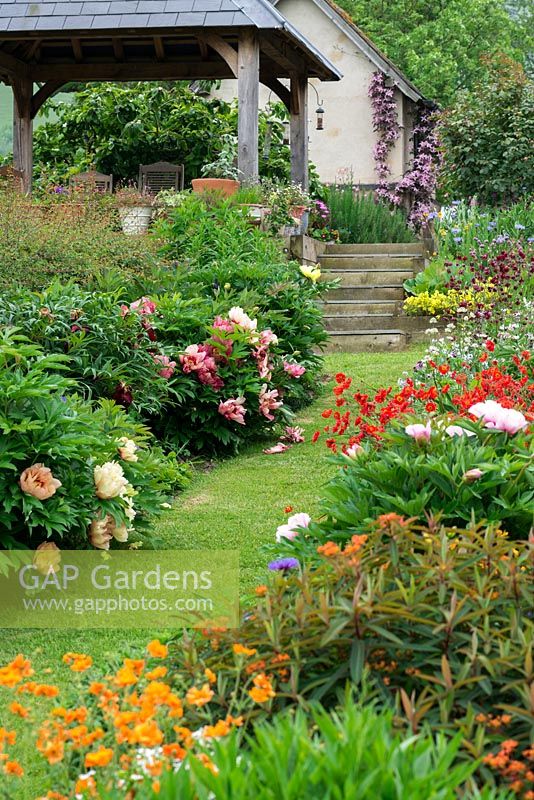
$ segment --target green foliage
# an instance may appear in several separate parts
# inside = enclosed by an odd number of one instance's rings
[[[183,639],[172,648],[176,685],[209,667],[218,675],[218,690],[210,706],[210,714],[217,715],[227,686],[238,685],[231,644],[234,640],[257,651],[242,664],[240,679],[248,689],[256,670],[263,669],[272,681],[277,695],[267,709],[258,707],[258,717],[318,699],[328,706],[351,684],[366,703],[375,697],[416,733],[426,724],[436,731],[461,732],[465,756],[479,758],[501,738],[515,738],[523,747],[529,744],[534,720],[530,696],[534,627],[531,612],[534,602],[532,544],[511,541],[495,526],[470,525],[467,529],[443,528],[434,522],[421,527],[394,514],[386,514],[368,529],[368,535],[350,537],[354,529],[345,528],[346,546],[344,550],[330,542],[317,564],[275,573],[246,616],[239,631],[206,635],[206,639]],[[286,555],[298,554],[299,539],[309,554],[329,537],[329,527],[316,524],[285,546]],[[491,717],[507,716],[492,726]],[[231,709],[239,707],[240,693]]]
[[[302,712],[280,715],[271,722],[256,725],[244,739],[236,732],[207,751],[218,771],[215,775],[195,758],[188,759],[187,768],[162,776],[160,795],[154,795],[149,780],[136,786],[136,796],[141,800],[157,797],[186,800],[244,800],[253,796],[261,800],[300,800],[313,797],[328,800],[353,797],[359,800],[456,800],[458,788],[463,786],[473,772],[474,765],[455,764],[460,741],[431,735],[408,736],[394,732],[392,713],[379,713],[374,707],[360,708],[347,698],[339,710],[331,714],[318,706],[313,707],[309,716]],[[469,791],[461,796],[468,800],[497,797],[488,789],[481,795]],[[121,795],[113,791],[102,794],[102,800],[114,800]]]
[[[121,273],[122,281],[134,286],[153,269],[156,262],[155,248],[151,237],[126,237],[119,229],[116,213],[104,198],[65,199],[59,195],[36,203],[13,192],[0,191],[0,291],[20,286],[34,291],[43,289],[55,279],[63,281],[74,280],[82,284],[87,284],[112,269]]]
[[[439,3],[429,3],[425,0],[339,0],[339,5],[348,12],[357,25],[370,37],[417,86],[425,96],[445,107],[453,102],[459,89],[470,89],[488,74],[480,56],[502,52],[524,63],[532,56],[532,7],[525,4],[524,13],[510,15],[508,0],[444,0]]]
[[[392,209],[372,195],[361,192],[355,193],[351,184],[326,187],[324,193],[326,203],[330,211],[330,226],[339,232],[341,242],[347,243],[414,242],[414,236],[407,225],[405,213],[398,209]]]
[[[66,181],[70,174],[93,167],[107,174],[113,174],[115,181],[137,180],[139,165],[161,160],[185,165],[186,182],[200,176],[202,167],[208,162],[214,162],[220,156],[221,144],[237,134],[237,103],[231,104],[219,99],[202,97],[192,92],[188,85],[177,83],[159,85],[151,83],[105,84],[88,85],[75,94],[72,103],[50,103],[56,117],[37,128],[34,135],[36,177],[43,184]],[[267,119],[271,119],[271,142],[268,154],[261,162],[262,174],[287,178],[289,171],[289,149],[283,143],[283,128],[279,115],[278,106],[260,114],[261,149],[267,126]]]
[[[507,435],[462,421],[462,426],[477,433],[473,436],[449,436],[444,429],[450,423],[443,421],[441,433],[436,425],[430,443],[417,442],[400,427],[390,429],[381,447],[368,446],[363,455],[354,459],[341,458],[345,467],[326,489],[325,511],[329,515],[324,527],[329,536],[344,538],[349,530],[356,531],[382,513],[394,512],[423,521],[429,515],[436,515],[446,525],[465,525],[472,518],[499,521],[515,537],[526,538],[533,523],[534,495],[534,473],[531,466],[534,438],[528,434]],[[469,470],[480,470],[482,474],[477,480],[470,481]]]
[[[92,521],[110,514],[118,525],[131,525],[127,498],[122,494],[103,501],[96,496],[93,475],[94,467],[112,461],[119,463],[133,491],[133,506],[137,514],[135,527],[142,529],[149,517],[161,512],[163,502],[172,488],[185,484],[185,470],[177,465],[172,453],[166,458],[156,449],[149,449],[149,431],[125,415],[119,407],[108,401],[95,408],[71,394],[76,388],[73,381],[64,376],[69,357],[56,354],[44,354],[42,349],[10,329],[3,328],[0,344],[0,427],[2,434],[0,449],[0,543],[2,547],[32,546],[49,537],[59,537],[63,546],[88,547],[87,532]],[[52,495],[42,499],[24,490],[19,481],[21,474],[34,464],[41,464],[51,470],[53,478],[61,482]],[[137,460],[122,461],[117,453],[122,437],[134,440],[138,447]]]
[[[520,65],[503,56],[486,59],[488,73],[467,91],[461,92],[449,110],[443,115],[440,127],[440,134],[443,142],[444,158],[442,181],[443,188],[451,197],[476,196],[484,203],[495,205],[529,195],[534,191],[534,156],[532,145],[534,138],[534,83],[528,79]]]

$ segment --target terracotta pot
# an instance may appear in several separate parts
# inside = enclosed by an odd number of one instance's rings
[[[192,179],[192,191],[198,194],[207,193],[218,193],[225,197],[229,197],[237,193],[240,186],[240,182],[232,179],[206,178]]]

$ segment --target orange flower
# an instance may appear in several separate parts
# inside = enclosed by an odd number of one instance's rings
[[[219,770],[218,769],[211,760],[205,753],[201,753],[197,755],[198,760],[208,769],[215,775],[217,775]]]
[[[164,736],[162,732],[159,728],[155,720],[144,722],[135,726],[133,732],[133,739],[132,743],[136,743],[146,747],[154,747],[161,744],[163,742]]]
[[[28,693],[33,695],[36,697],[45,697],[52,698],[59,695],[59,689],[57,686],[44,684],[40,684],[33,682],[30,682],[23,684],[16,689],[19,694]]]
[[[16,741],[16,731],[10,731],[0,726],[0,749],[5,744],[10,745],[14,745]]]
[[[118,686],[123,687],[136,684],[138,681],[138,676],[132,668],[124,666],[118,670],[114,679],[114,683]]]
[[[86,754],[85,761],[85,768],[104,767],[110,764],[114,754],[112,749],[102,746],[97,750]]]
[[[208,680],[210,684],[214,684],[217,680],[217,676],[216,675],[211,669],[207,668],[204,671],[204,675]]]
[[[54,716],[63,718],[67,724],[74,722],[82,723],[86,721],[88,713],[86,706],[68,710],[62,707],[54,708],[51,713]]]
[[[132,670],[137,676],[141,675],[144,669],[145,665],[145,661],[142,659],[133,659],[125,658],[123,663],[125,667]]]
[[[208,682],[200,689],[193,687],[188,690],[186,694],[186,699],[189,704],[201,707],[207,704],[211,700],[215,693],[210,688]]]
[[[337,555],[340,551],[339,546],[333,542],[329,541],[322,545],[317,547],[317,552],[322,555],[326,557],[331,557]]]
[[[37,745],[44,758],[52,765],[61,762],[64,756],[64,745],[58,738],[49,742],[44,742],[41,746]]]
[[[161,789],[161,785],[159,780],[157,780],[152,783],[152,790],[154,793],[155,794],[159,794]]]
[[[186,747],[190,747],[193,745],[194,741],[192,734],[192,732],[189,728],[182,726],[174,726],[174,730],[176,733],[179,739],[183,742]]]
[[[183,760],[186,755],[186,750],[177,743],[171,743],[169,744],[163,745],[162,750],[163,754],[168,758],[171,758],[175,760]]]
[[[209,738],[220,738],[227,735],[230,732],[231,728],[229,724],[226,720],[220,720],[214,725],[208,725],[204,727],[203,732],[204,737]]]
[[[23,655],[19,654],[12,662],[5,666],[0,668],[0,686],[5,686],[9,688],[12,688],[22,681],[24,678],[31,677],[34,673],[29,660],[25,659]]]
[[[11,761],[7,761],[4,766],[4,771],[6,775],[11,775],[17,777],[22,777],[24,774],[24,770],[20,764],[17,761],[13,760]]]
[[[256,596],[261,597],[265,596],[267,592],[267,586],[265,585],[260,585],[256,587],[255,592]]]
[[[257,650],[252,648],[248,648],[240,643],[234,643],[233,646],[233,651],[236,655],[240,655],[251,656],[256,654]]]
[[[27,718],[29,714],[29,710],[16,701],[13,701],[9,707],[10,712],[22,718]]]
[[[69,665],[71,670],[75,672],[81,672],[85,671],[91,667],[93,663],[92,657],[84,654],[70,652],[65,654],[62,659],[64,663]]]
[[[91,797],[96,797],[96,784],[93,777],[89,775],[90,776],[79,778],[76,783],[74,791],[77,794],[81,795],[85,792],[89,792]]]
[[[254,686],[249,692],[250,697],[259,704],[267,702],[267,701],[276,696],[269,678],[265,673],[261,673],[253,679]]]
[[[165,677],[168,671],[167,667],[159,666],[151,671],[146,673],[146,678],[150,681]]]
[[[89,694],[96,695],[100,695],[105,691],[106,687],[105,683],[101,682],[94,682],[90,684],[90,685],[88,690]]]
[[[147,650],[150,655],[154,658],[166,658],[168,654],[168,646],[164,645],[158,640],[152,640],[147,646]]]

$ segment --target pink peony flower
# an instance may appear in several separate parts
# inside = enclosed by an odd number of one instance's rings
[[[409,425],[405,427],[406,434],[412,437],[417,441],[430,441],[432,430],[430,420],[425,425],[418,423]]]
[[[232,307],[229,312],[229,320],[242,329],[251,332],[255,331],[257,327],[257,319],[251,319],[244,311],[241,307]]]
[[[236,398],[232,398],[225,401],[220,401],[218,409],[219,413],[227,419],[231,421],[234,421],[242,425],[246,425],[244,417],[247,412],[244,406],[245,398],[241,396]]]
[[[219,315],[215,317],[213,323],[213,327],[225,332],[230,333],[234,332],[234,324]]]
[[[61,486],[61,482],[53,476],[52,471],[41,463],[37,463],[23,470],[20,476],[19,483],[21,489],[24,493],[43,501],[52,497]]]
[[[470,483],[474,482],[480,478],[481,478],[484,472],[477,468],[473,468],[465,472],[463,476],[464,481]]]
[[[358,457],[365,452],[363,447],[360,444],[356,443],[346,449],[343,454],[350,459],[354,459]]]
[[[278,336],[269,329],[265,329],[264,331],[260,332],[259,339],[259,343],[260,347],[268,347],[272,344],[278,344]]]
[[[269,448],[263,449],[263,453],[268,455],[281,453],[287,451],[291,445],[287,445],[281,442],[280,442],[275,445]]]
[[[495,401],[491,400],[484,401],[474,405],[469,409],[469,413],[482,420],[487,428],[505,432],[509,434],[514,434],[526,427],[528,423],[524,415],[515,409],[505,408]]]
[[[156,310],[156,304],[148,297],[144,296],[130,304],[130,311],[134,312],[135,311],[141,315],[148,315],[153,314]]]
[[[462,436],[466,436],[471,437],[477,435],[472,431],[470,431],[458,425],[449,425],[444,431],[451,437]]]
[[[196,343],[185,348],[184,354],[180,355],[179,359],[184,373],[188,374],[194,371],[198,371],[202,366],[206,358],[206,352]]]
[[[311,517],[306,512],[300,512],[289,517],[286,523],[278,527],[276,533],[276,541],[279,542],[285,539],[292,540],[297,537],[301,529],[307,529],[311,521]]]
[[[176,362],[171,360],[168,356],[159,354],[153,356],[154,360],[156,364],[161,364],[162,368],[160,369],[158,374],[162,377],[166,379],[170,379],[174,372],[176,366]]]
[[[306,368],[301,365],[284,361],[284,369],[290,376],[294,378],[298,378],[306,372]]]
[[[300,443],[305,441],[304,436],[303,437],[304,432],[303,428],[296,426],[294,427],[290,426],[286,426],[284,434],[281,436],[281,440],[292,443]]]
[[[268,386],[264,383],[261,388],[259,395],[259,410],[261,414],[271,421],[274,420],[274,415],[269,412],[276,410],[282,406],[283,401],[275,399],[279,397],[278,389],[268,390]]]
[[[254,356],[257,360],[258,372],[261,379],[264,380],[270,381],[272,377],[272,365],[269,359],[269,351],[265,348],[261,348],[254,351]]]

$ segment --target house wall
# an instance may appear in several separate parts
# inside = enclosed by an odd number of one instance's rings
[[[372,108],[367,93],[370,80],[376,67],[336,25],[310,0],[280,0],[276,8],[333,63],[344,74],[340,82],[324,82],[314,79],[309,82],[314,84],[325,111],[323,131],[316,131],[316,119],[317,97],[313,89],[309,88],[309,100],[310,160],[316,165],[321,181],[334,182],[341,172],[352,172],[354,184],[376,184],[377,178],[374,169],[373,149],[376,139],[372,126]],[[391,181],[398,181],[405,171],[410,131],[405,127],[390,157]],[[408,119],[406,99],[400,91],[396,90],[399,123],[406,126]],[[236,81],[223,81],[217,95],[229,100],[237,95]],[[270,92],[263,87],[260,93],[260,104],[266,105]]]

